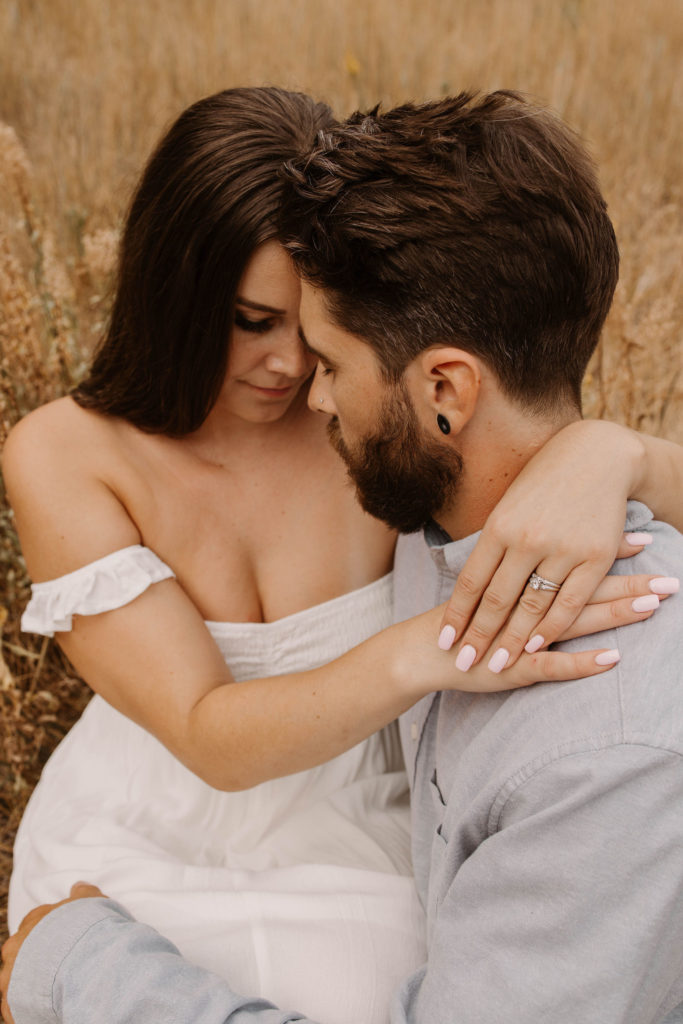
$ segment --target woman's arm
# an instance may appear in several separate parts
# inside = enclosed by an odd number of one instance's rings
[[[637,553],[651,538],[646,534],[622,534],[628,497],[648,505],[655,516],[683,531],[683,447],[606,421],[589,420],[572,423],[553,436],[522,470],[489,517],[476,546],[461,573],[439,627],[444,647],[455,637],[477,650],[474,665],[485,657],[494,636],[503,630],[499,644],[508,651],[511,666],[530,640],[546,645],[560,639],[616,558]],[[526,585],[532,571],[562,585],[560,592],[534,590]]]
[[[272,778],[301,771],[329,760],[368,737],[433,690],[453,688],[477,692],[510,689],[536,682],[584,677],[607,670],[613,662],[596,663],[597,650],[576,653],[544,652],[524,656],[502,678],[481,665],[477,671],[465,674],[454,668],[454,655],[439,650],[432,641],[442,606],[385,630],[326,665],[308,671],[235,683],[197,611],[175,581],[159,582],[124,608],[98,615],[76,617],[73,632],[59,634],[59,642],[81,675],[108,701],[155,736],[192,771],[217,789],[240,790]],[[602,595],[612,602],[589,606],[577,628],[581,634],[648,617],[653,611],[635,612],[627,589],[647,594],[650,576],[613,580],[611,592]]]
[[[649,507],[657,519],[669,523],[683,534],[683,447],[671,441],[632,431],[627,428],[619,428],[627,431],[636,441],[640,455],[635,464],[641,469],[634,477],[632,486],[629,490],[629,497],[640,501]]]
[[[500,690],[536,682],[595,674],[609,667],[595,663],[595,652],[528,654],[500,678],[483,666],[465,675],[454,668],[454,656],[438,649],[432,639],[443,610],[437,609],[382,632],[323,668],[236,684],[198,610],[175,579],[154,584],[128,605],[99,614],[75,616],[73,631],[58,634],[59,642],[81,676],[107,701],[158,738],[187,767],[217,789],[240,789],[320,764],[355,745],[399,715],[422,696],[437,689]],[[106,460],[93,457],[90,438],[84,439],[83,452],[55,429],[49,436],[32,421],[11,436],[4,455],[5,477],[30,574],[37,580],[58,577],[115,550],[143,541],[119,497],[91,468]],[[652,611],[634,612],[628,593],[649,593],[649,577],[615,584],[597,596],[612,603],[592,605],[577,627],[585,632],[647,617]]]

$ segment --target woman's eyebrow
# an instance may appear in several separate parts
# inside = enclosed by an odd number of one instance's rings
[[[274,308],[264,304],[254,302],[240,296],[236,296],[236,304],[246,306],[252,309],[275,314],[284,315],[286,311],[281,309]]]

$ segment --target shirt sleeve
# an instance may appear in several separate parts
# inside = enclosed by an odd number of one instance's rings
[[[105,898],[84,898],[60,906],[45,917],[30,933],[21,948],[13,970],[7,999],[16,1024],[91,1024],[94,1020],[113,1024],[291,1024],[315,1024],[299,1013],[282,1011],[263,999],[244,997],[232,991],[225,980],[184,960],[176,948],[151,928],[135,921],[123,907]]]
[[[442,825],[433,838],[430,895],[429,963],[402,986],[392,1019],[395,1024],[499,1024],[522,1020],[526,1024],[567,1024],[599,1020],[601,1024],[646,1024],[683,1018],[683,856],[680,806],[683,786],[683,765],[679,753],[627,744],[564,757],[536,772],[512,792],[489,823],[488,835],[461,864],[463,846],[473,839],[446,808]]]

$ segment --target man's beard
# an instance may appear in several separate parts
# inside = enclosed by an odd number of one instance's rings
[[[442,509],[453,499],[462,474],[462,458],[457,452],[424,436],[411,401],[404,388],[396,388],[386,401],[380,413],[379,429],[350,448],[343,439],[337,418],[333,417],[327,428],[331,443],[346,463],[349,475],[355,484],[359,501],[365,511],[402,533],[410,533],[421,529],[435,513]]]

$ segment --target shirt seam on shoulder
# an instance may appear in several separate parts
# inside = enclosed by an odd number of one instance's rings
[[[560,747],[553,755],[549,750],[521,767],[502,784],[497,795],[492,802],[487,825],[487,835],[491,836],[499,831],[500,820],[509,801],[524,785],[552,766],[564,760],[589,754],[594,754],[619,747],[641,747],[657,752],[683,758],[683,754],[680,750],[658,743],[633,738],[629,739],[624,737],[611,741],[608,734],[603,736],[600,743],[596,743],[597,737],[578,739],[566,745],[575,749],[563,751]]]

